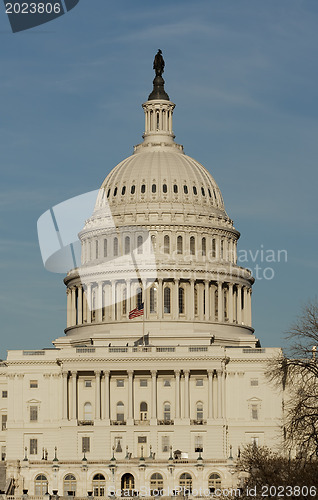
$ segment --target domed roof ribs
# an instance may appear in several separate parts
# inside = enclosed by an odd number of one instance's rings
[[[156,75],[153,81],[153,90],[149,96],[147,100],[165,100],[169,101],[170,100],[168,95],[165,91],[164,86],[165,81],[162,77],[162,73],[164,72],[165,63],[162,56],[162,52],[159,48],[158,51],[154,58],[153,67],[155,71]]]

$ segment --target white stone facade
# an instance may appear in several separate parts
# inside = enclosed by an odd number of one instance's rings
[[[267,360],[278,353],[278,349],[260,348],[252,327],[251,300],[253,278],[249,271],[236,265],[236,246],[239,235],[225,211],[222,196],[215,181],[204,167],[183,153],[183,147],[175,144],[172,126],[173,103],[166,99],[148,100],[143,106],[146,115],[144,142],[136,147],[133,155],[115,167],[102,184],[93,214],[80,234],[82,249],[82,267],[70,271],[65,278],[67,289],[67,322],[66,335],[55,340],[53,349],[29,351],[9,351],[7,359],[0,367],[2,429],[0,433],[2,460],[6,461],[11,492],[41,496],[46,491],[85,497],[91,490],[95,496],[109,496],[114,489],[118,497],[125,488],[131,496],[137,489],[149,496],[158,489],[169,497],[181,487],[192,491],[193,496],[205,496],[215,488],[237,486],[239,480],[234,473],[233,463],[243,445],[253,443],[275,447],[280,444],[282,397],[265,381],[264,372]],[[144,314],[129,320],[129,312],[143,305]],[[131,266],[132,253],[139,265]]]

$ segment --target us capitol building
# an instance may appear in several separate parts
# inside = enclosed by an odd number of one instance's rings
[[[253,280],[250,271],[236,265],[236,247],[240,235],[226,212],[220,190],[210,173],[198,162],[184,153],[183,147],[175,143],[172,122],[174,106],[165,90],[163,77],[164,61],[159,50],[154,62],[155,75],[153,90],[144,104],[145,130],[142,143],[136,146],[132,155],[117,165],[106,178],[99,191],[94,211],[79,234],[81,245],[81,264],[68,272],[65,278],[67,301],[67,325],[64,336],[53,341],[54,349],[10,351],[0,367],[1,428],[0,435],[2,475],[6,471],[5,489],[7,494],[42,497],[45,493],[81,497],[135,496],[141,491],[147,496],[182,494],[205,497],[221,488],[237,487],[240,480],[234,467],[241,448],[247,444],[278,446],[281,438],[282,396],[269,385],[264,376],[266,360],[278,353],[278,349],[261,347],[252,327],[251,302]]]

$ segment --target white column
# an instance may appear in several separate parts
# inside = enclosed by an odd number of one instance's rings
[[[111,298],[112,296],[111,303],[111,320],[114,321],[116,320],[116,285],[117,285],[116,281],[113,281],[111,284]]]
[[[66,290],[67,298],[67,328],[71,326],[71,312],[72,308],[71,297],[71,291],[68,287]]]
[[[80,326],[83,322],[83,289],[81,285],[79,285],[78,288],[78,323]]]
[[[92,315],[92,296],[91,298],[92,292],[92,286],[91,284],[87,284],[86,294],[87,306],[87,323],[91,323]]]
[[[189,417],[190,419],[189,412],[190,405],[189,394],[189,370],[184,370],[184,418],[188,419]]]
[[[101,395],[100,390],[101,390],[100,383],[100,371],[95,371],[95,419],[98,420],[100,419]]]
[[[109,371],[105,371],[104,373],[105,377],[105,385],[104,383],[105,389],[105,401],[104,405],[105,411],[104,417],[107,421],[110,417],[109,413],[110,407],[110,399],[109,380]]]
[[[247,295],[247,287],[244,286],[243,289],[243,298],[244,296],[243,305],[243,321],[244,325],[247,325],[248,323],[248,307],[247,300],[248,302]]]
[[[68,418],[68,373],[66,372],[62,372],[62,416],[63,420],[67,420]]]
[[[152,382],[152,399],[151,414],[151,418],[156,420],[157,416],[157,372],[158,371],[154,370],[152,372],[151,370]]]
[[[229,323],[233,323],[234,318],[233,313],[233,283],[229,283],[228,301],[229,301],[228,305],[229,311]]]
[[[252,288],[250,288],[249,291],[248,298],[249,298],[248,302],[249,310],[249,326],[252,326],[252,302],[251,304],[252,296]]]
[[[189,314],[189,318],[190,320],[194,320],[194,279],[190,279],[190,303]]]
[[[180,418],[180,370],[175,370],[175,418],[178,419]]]
[[[77,373],[76,371],[72,371],[71,373],[72,387],[72,414],[71,418],[74,419],[78,418],[77,417]]]
[[[207,322],[210,318],[210,293],[209,282],[207,279],[205,282],[205,320],[207,320]]]
[[[133,371],[129,370],[131,371],[128,371],[128,419],[132,419],[134,418],[133,403]]]
[[[208,418],[211,419],[213,418],[213,372],[212,370],[208,370]]]
[[[97,312],[96,310],[97,317],[97,322],[102,322],[103,301],[103,282],[99,282],[98,284],[97,299]]]
[[[88,307],[87,302],[87,287],[85,286],[81,287],[83,288],[83,324],[87,323],[87,311]]]
[[[215,290],[216,288],[214,284],[211,284],[210,287],[210,292],[211,306],[210,304],[211,310],[211,319],[212,321],[216,321],[217,318],[215,316]]]
[[[224,320],[223,303],[224,305],[223,294],[223,289],[222,284],[220,281],[218,284],[218,322],[223,322]]]
[[[158,318],[159,320],[163,318],[163,282],[162,278],[159,278],[158,281],[158,290],[157,294],[158,300]]]
[[[242,287],[241,285],[237,285],[237,320],[238,324],[242,324],[242,310],[241,306],[242,302]]]
[[[225,418],[226,418],[226,372],[224,371],[223,370],[221,379],[222,393],[222,417]]]
[[[77,325],[76,324],[76,287],[72,287],[71,290],[71,326]]]
[[[217,373],[218,397],[217,412],[217,416],[218,418],[222,418],[222,371],[218,370]]]

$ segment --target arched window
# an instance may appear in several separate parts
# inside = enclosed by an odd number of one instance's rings
[[[167,193],[167,185],[165,184],[163,184],[163,193]]]
[[[197,195],[197,190],[196,186],[193,186],[193,191],[194,195]]]
[[[184,190],[184,193],[187,194],[188,194],[188,186],[186,185],[183,186]]]
[[[220,253],[220,258],[223,259],[224,257],[224,240],[221,240]]]
[[[114,256],[118,256],[118,239],[116,236],[113,241],[113,254]]]
[[[223,290],[224,302],[224,320],[227,321],[228,319],[228,290],[226,289]]]
[[[129,473],[126,473],[122,476],[121,481],[121,489],[123,493],[123,496],[133,496],[134,494],[135,482],[134,477],[133,475]]]
[[[140,419],[141,421],[145,421],[149,419],[147,417],[148,415],[148,406],[146,402],[141,402],[140,405]]]
[[[169,287],[165,287],[164,290],[164,313],[169,314],[170,314],[171,310],[170,303],[171,294],[170,289]]]
[[[125,195],[126,190],[126,186],[123,186],[122,189],[122,195]]]
[[[179,287],[178,295],[179,307],[179,314],[184,314],[184,302],[185,304],[184,297],[184,289],[183,287]]]
[[[137,308],[141,308],[143,300],[142,302],[142,290],[139,286],[137,289],[137,301],[136,306]]]
[[[212,240],[212,258],[215,258],[216,256],[216,241],[214,237]]]
[[[48,491],[48,482],[47,477],[43,474],[38,474],[35,479],[35,495],[38,496],[44,496]]]
[[[157,126],[156,124],[157,131],[159,128],[159,113],[156,114],[157,122]]]
[[[195,239],[192,235],[190,238],[190,253],[191,255],[195,255]]]
[[[107,257],[107,252],[108,254],[107,249],[107,239],[104,239],[104,257]]]
[[[107,198],[109,198],[111,190],[109,187],[107,194]]]
[[[99,255],[98,240],[96,240],[95,243],[95,258],[98,259]]]
[[[212,494],[214,493],[216,489],[221,489],[221,479],[220,475],[216,473],[213,473],[209,476],[208,481],[208,486],[210,494]]]
[[[163,417],[164,415],[164,421],[166,422],[171,420],[171,406],[169,402],[166,402],[165,401],[163,411],[164,409]]]
[[[175,183],[173,187],[173,191],[176,195],[178,192],[178,187]]]
[[[63,486],[63,488],[64,496],[76,496],[76,479],[74,475],[72,474],[67,474],[64,479]]]
[[[116,187],[115,187],[113,195],[114,195],[114,198],[117,194],[118,188]]]
[[[127,311],[127,290],[128,289],[124,288],[123,293],[122,310],[122,314],[125,315],[126,315]]]
[[[134,194],[135,192],[135,185],[132,185],[131,188],[131,194]]]
[[[206,239],[204,236],[202,239],[202,256],[206,256]]]
[[[143,252],[143,247],[142,249],[143,243],[143,236],[139,235],[137,239],[137,252],[138,254],[142,254]]]
[[[119,422],[123,422],[124,420],[124,403],[121,401],[119,401],[116,406],[116,420]]]
[[[183,241],[182,236],[178,236],[177,239],[177,254],[182,254],[183,252]]]
[[[146,190],[146,186],[147,185],[143,184],[141,186],[141,193],[144,194]]]
[[[105,495],[105,489],[106,483],[105,478],[103,474],[98,473],[94,475],[92,483],[93,496],[96,497],[104,497]]]
[[[168,235],[165,235],[164,238],[164,252],[165,254],[169,254],[170,252],[170,239]]]
[[[150,495],[153,496],[157,497],[162,495],[163,487],[163,476],[159,473],[153,473],[150,479]]]
[[[201,192],[204,197],[205,195],[205,191],[203,187],[201,187]]]
[[[150,313],[156,313],[157,309],[157,294],[156,289],[153,285],[150,289]]]
[[[92,406],[90,402],[86,402],[84,405],[84,420],[87,421],[91,421],[92,419]]]
[[[191,494],[192,488],[192,476],[188,473],[184,473],[182,474],[181,474],[179,482],[180,488],[182,488],[183,495],[185,496]]]
[[[128,255],[130,252],[130,239],[127,235],[125,238],[125,255]]]
[[[210,188],[208,188],[209,197],[211,198],[212,197]]]
[[[194,314],[197,315],[198,313],[198,292],[196,286],[194,289]]]
[[[203,403],[201,402],[197,402],[196,407],[196,420],[201,421],[203,421]]]
[[[152,184],[152,193],[156,193],[156,184]]]

